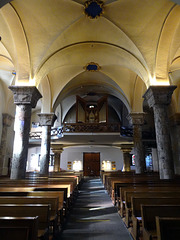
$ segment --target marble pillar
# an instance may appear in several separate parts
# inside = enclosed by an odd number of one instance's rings
[[[54,172],[60,172],[60,164],[61,154],[63,150],[62,146],[57,144],[53,144],[52,146],[51,144],[51,149],[54,154]]]
[[[130,113],[128,117],[131,122],[133,126],[133,137],[134,145],[135,163],[135,170],[136,174],[140,174],[145,172],[145,161],[144,150],[142,140],[142,126],[144,123],[144,113],[139,113],[134,112]]]
[[[11,168],[11,173],[10,178],[13,179],[25,179],[26,167],[28,150],[29,136],[30,129],[31,113],[32,108],[35,108],[38,100],[42,97],[40,93],[35,86],[10,86],[9,89],[13,92],[14,102],[16,105],[15,124],[14,128],[15,132],[12,163]]]
[[[174,177],[174,165],[173,158],[171,141],[170,136],[170,131],[168,117],[168,106],[171,102],[171,98],[174,90],[175,90],[176,86],[150,86],[148,90],[146,92],[143,97],[147,100],[149,107],[152,107],[154,112],[154,118],[156,134],[157,150],[158,151],[159,167],[160,179],[173,179]]]
[[[42,126],[41,144],[41,149],[40,166],[40,174],[46,176],[48,176],[49,170],[50,149],[51,137],[51,126],[53,125],[56,118],[54,113],[41,113],[39,114],[38,114],[40,121],[39,121],[41,128]]]
[[[130,156],[131,157],[130,153],[132,150],[132,145],[125,144],[121,144],[120,148],[121,148],[122,153],[123,151],[123,166],[122,171],[125,172],[131,171],[131,167],[130,169],[131,164],[131,160]]]
[[[3,115],[3,125],[1,138],[0,153],[0,175],[3,175],[3,166],[4,166],[6,161],[8,160],[6,158],[7,154],[7,139],[8,127],[10,127],[14,119],[15,118],[10,115],[6,113],[1,114]],[[7,164],[8,166],[8,163]]]

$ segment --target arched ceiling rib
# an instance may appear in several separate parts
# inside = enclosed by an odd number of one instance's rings
[[[129,111],[130,111],[130,100],[131,92],[127,92],[129,91],[133,91],[133,89],[127,89],[125,81],[129,86],[129,81],[133,82],[132,77],[133,79],[133,74],[128,77],[127,76],[126,69],[124,69],[124,75],[122,73],[121,80],[119,77],[119,81],[124,80],[124,87],[122,88],[119,87],[118,82],[112,80],[108,75],[101,72],[89,72],[85,71],[79,74],[70,81],[69,82],[62,90],[59,94],[55,100],[53,109],[54,108],[55,109],[62,100],[64,98],[70,95],[79,95],[82,97],[92,91],[101,94],[105,95],[106,93],[110,95],[113,95],[120,99],[126,106]],[[52,88],[52,92],[53,90],[55,88]],[[126,79],[123,78],[126,76]],[[114,67],[114,71],[115,73],[115,69]],[[123,72],[123,70],[120,71]]]
[[[165,81],[169,82],[168,72],[170,67],[171,62],[171,58],[175,58],[173,56],[177,50],[180,46],[180,44],[176,42],[177,43],[173,43],[173,49],[172,47],[172,43],[174,39],[174,33],[176,33],[176,29],[178,28],[179,22],[180,9],[177,5],[176,7],[173,7],[168,16],[164,24],[163,24],[161,33],[160,38],[158,44],[157,52],[156,65],[156,74],[157,82],[160,78],[160,81]],[[177,38],[175,38],[176,40],[177,42]]]
[[[79,71],[82,71],[84,66],[89,62],[93,61],[98,63],[103,68],[104,65],[116,65],[123,66],[133,71],[137,74],[144,80],[148,87],[149,84],[148,81],[149,75],[145,67],[139,60],[126,50],[110,44],[91,42],[83,43],[74,45],[57,52],[46,61],[38,73],[36,77],[37,81],[39,81],[46,75],[54,69],[63,66],[74,65],[79,66]]]
[[[1,34],[2,40],[2,41],[12,59],[16,72],[16,76],[17,80],[22,81],[29,81],[29,80],[31,73],[30,66],[29,49],[27,40],[23,26],[21,20],[18,15],[17,13],[12,6],[9,4],[2,8],[0,13],[2,18],[4,20],[0,25],[2,28],[6,25],[6,31],[3,31],[2,36]],[[2,23],[5,22],[4,24]]]

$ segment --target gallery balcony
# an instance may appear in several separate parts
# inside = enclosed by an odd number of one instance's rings
[[[53,128],[51,130],[51,138],[62,138],[64,134],[69,133],[67,134],[74,133],[83,133],[81,134],[88,133],[119,133],[119,135],[121,130],[120,123],[66,123],[62,125],[64,126]],[[37,140],[41,139],[41,132],[39,126],[36,131],[36,129],[30,132],[30,140]]]

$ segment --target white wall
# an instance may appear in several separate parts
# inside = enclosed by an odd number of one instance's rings
[[[41,154],[41,147],[39,146],[31,148],[28,149],[27,165],[26,166],[26,171],[40,171],[40,166],[38,166],[38,162],[39,154]],[[49,168],[49,171],[53,171],[53,167],[51,165]],[[32,155],[34,155],[33,160],[32,159]],[[49,153],[52,154],[52,152]]]
[[[73,164],[74,161],[81,161],[82,167],[83,165],[83,153],[86,152],[99,153],[100,151],[100,158],[101,164],[103,160],[115,161],[116,163],[116,170],[121,170],[123,165],[123,154],[120,149],[111,147],[96,147],[92,146],[90,147],[76,147],[64,148],[63,152],[61,154],[61,161],[60,168],[64,170],[68,170],[67,169],[68,162],[71,162]],[[38,155],[40,153],[41,149],[40,147],[32,147],[34,148],[29,148],[28,153],[28,157],[27,170],[30,171],[39,170],[37,164],[33,164],[33,166],[30,162],[31,156],[31,154],[36,154]],[[50,171],[52,170],[51,168]],[[34,170],[33,168],[34,166]]]
[[[121,170],[123,165],[123,155],[120,149],[111,147],[97,147],[91,146],[93,147],[77,147],[65,148],[61,155],[61,166],[60,164],[61,169],[67,170],[68,161],[69,163],[70,161],[73,165],[73,161],[77,161],[78,160],[82,162],[82,166],[83,164],[83,153],[86,152],[99,153],[100,151],[100,158],[101,164],[103,160],[115,161],[116,163],[116,170]]]

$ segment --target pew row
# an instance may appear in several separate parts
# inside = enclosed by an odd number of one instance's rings
[[[173,189],[169,189],[169,191],[164,191],[164,189],[160,190],[157,191],[157,189],[146,191],[143,189],[138,189],[138,191],[125,191],[125,223],[127,227],[130,227],[132,220],[131,221],[132,212],[133,198],[143,198],[141,199],[148,198],[153,198],[151,197],[158,198],[166,197],[175,198],[180,198],[180,191],[173,191]],[[139,213],[138,217],[141,214],[140,205],[134,205],[133,210],[137,212],[135,213]],[[136,207],[138,206],[138,208],[136,211]]]
[[[0,204],[0,217],[34,217],[38,216],[38,239],[47,240],[49,240],[49,235],[50,215],[50,206],[47,204]]]
[[[126,192],[131,191],[136,191],[145,193],[146,192],[180,192],[180,188],[179,185],[167,184],[168,185],[164,184],[160,183],[162,184],[146,184],[140,185],[126,186],[120,187],[119,192],[120,190],[119,207],[118,205],[119,212],[122,218],[123,216],[124,218],[126,211],[125,209],[126,205],[126,200],[125,198]]]
[[[165,197],[160,196],[156,195],[147,197],[133,197],[132,200],[132,229],[131,233],[134,239],[139,239],[141,235],[142,218],[141,213],[141,206],[144,205],[168,205],[176,205],[180,204],[180,196],[178,197],[172,197],[174,196],[169,197],[163,196]]]
[[[59,203],[59,199],[58,195],[52,196],[46,194],[46,196],[18,196],[0,196],[0,204],[48,204],[50,207],[50,229],[52,229],[52,231],[51,232],[53,233],[54,237],[59,230],[60,228],[60,223],[58,220]]]
[[[180,205],[141,205],[142,224],[142,232],[143,240],[148,240],[157,239],[156,222],[156,216],[163,217],[180,217]]]

